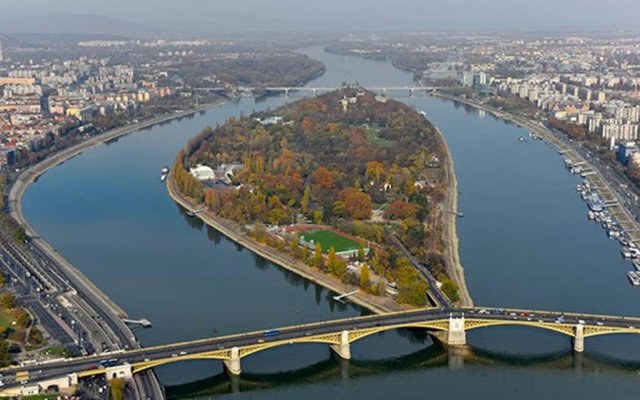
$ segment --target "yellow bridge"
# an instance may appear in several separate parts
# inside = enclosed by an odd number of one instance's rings
[[[350,344],[371,335],[390,330],[406,328],[423,329],[429,331],[442,343],[452,346],[466,346],[466,332],[473,329],[495,326],[525,326],[557,332],[572,338],[574,351],[584,352],[584,338],[594,336],[612,334],[640,334],[640,318],[527,310],[479,309],[423,309],[420,310],[342,319],[225,336],[92,356],[7,368],[3,370],[8,389],[2,392],[15,394],[18,385],[26,380],[39,382],[45,388],[53,382],[59,386],[75,384],[79,378],[105,373],[109,379],[116,377],[129,378],[135,373],[166,364],[191,360],[222,360],[230,374],[241,374],[241,359],[257,352],[276,347],[301,343],[325,343],[343,359],[351,358]]]

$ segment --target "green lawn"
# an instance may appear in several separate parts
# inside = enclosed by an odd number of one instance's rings
[[[322,246],[323,252],[327,252],[332,247],[334,247],[336,252],[359,249],[360,245],[359,243],[346,237],[337,234],[333,232],[319,229],[302,232],[299,234],[305,241],[309,242],[313,240],[314,243],[318,243]]]

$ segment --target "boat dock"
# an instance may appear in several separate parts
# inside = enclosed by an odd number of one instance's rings
[[[354,290],[354,291],[340,295],[336,296],[333,296],[333,299],[342,303],[346,303],[345,302],[343,299],[349,296],[351,296],[356,294],[360,291],[358,290]]]

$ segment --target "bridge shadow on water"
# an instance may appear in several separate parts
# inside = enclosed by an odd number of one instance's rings
[[[196,398],[208,396],[265,390],[286,387],[304,386],[325,382],[352,380],[391,373],[414,372],[445,368],[458,370],[475,366],[508,369],[531,369],[553,371],[566,371],[578,374],[587,373],[612,372],[633,375],[640,373],[640,361],[624,361],[600,355],[587,355],[566,351],[535,355],[521,356],[505,354],[473,347],[449,350],[434,344],[425,348],[403,356],[376,360],[343,360],[330,351],[327,358],[317,363],[294,370],[271,373],[259,373],[243,372],[240,377],[230,376],[223,372],[207,378],[183,384],[168,386],[166,392],[168,399],[177,399]]]

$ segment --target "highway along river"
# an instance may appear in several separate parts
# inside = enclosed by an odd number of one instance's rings
[[[144,345],[148,345],[361,314],[360,308],[335,303],[330,292],[278,268],[188,217],[170,200],[158,177],[161,166],[170,165],[178,149],[204,126],[224,122],[227,117],[278,106],[300,95],[274,97],[259,103],[247,98],[186,119],[147,129],[85,153],[47,172],[29,189],[24,198],[24,213],[39,233],[134,317],[145,317],[153,322],[153,328],[139,333]],[[418,107],[443,131],[452,151],[459,183],[460,207],[466,217],[459,220],[460,250],[470,292],[476,304],[640,315],[640,290],[631,289],[625,276],[631,266],[620,258],[618,245],[606,238],[603,229],[587,220],[586,207],[574,190],[578,180],[566,171],[556,150],[540,141],[531,141],[522,129],[450,102],[419,95],[410,97],[397,97]],[[390,332],[354,343],[349,364],[335,359],[324,345],[300,345],[270,350],[243,359],[243,372],[239,384],[240,396],[254,399],[297,398],[412,398],[434,395],[532,399],[561,397],[635,399],[640,382],[640,337],[610,336],[587,339],[585,355],[574,356],[566,336],[524,328],[489,328],[468,333],[471,350],[466,356],[452,355],[433,345],[426,335],[415,332]],[[303,51],[327,64],[327,73],[309,84],[338,86],[344,81],[370,85],[412,85],[411,74],[393,68],[390,63],[326,54],[318,46]],[[219,362],[198,361],[156,370],[171,398],[205,398],[232,395],[232,387]]]

